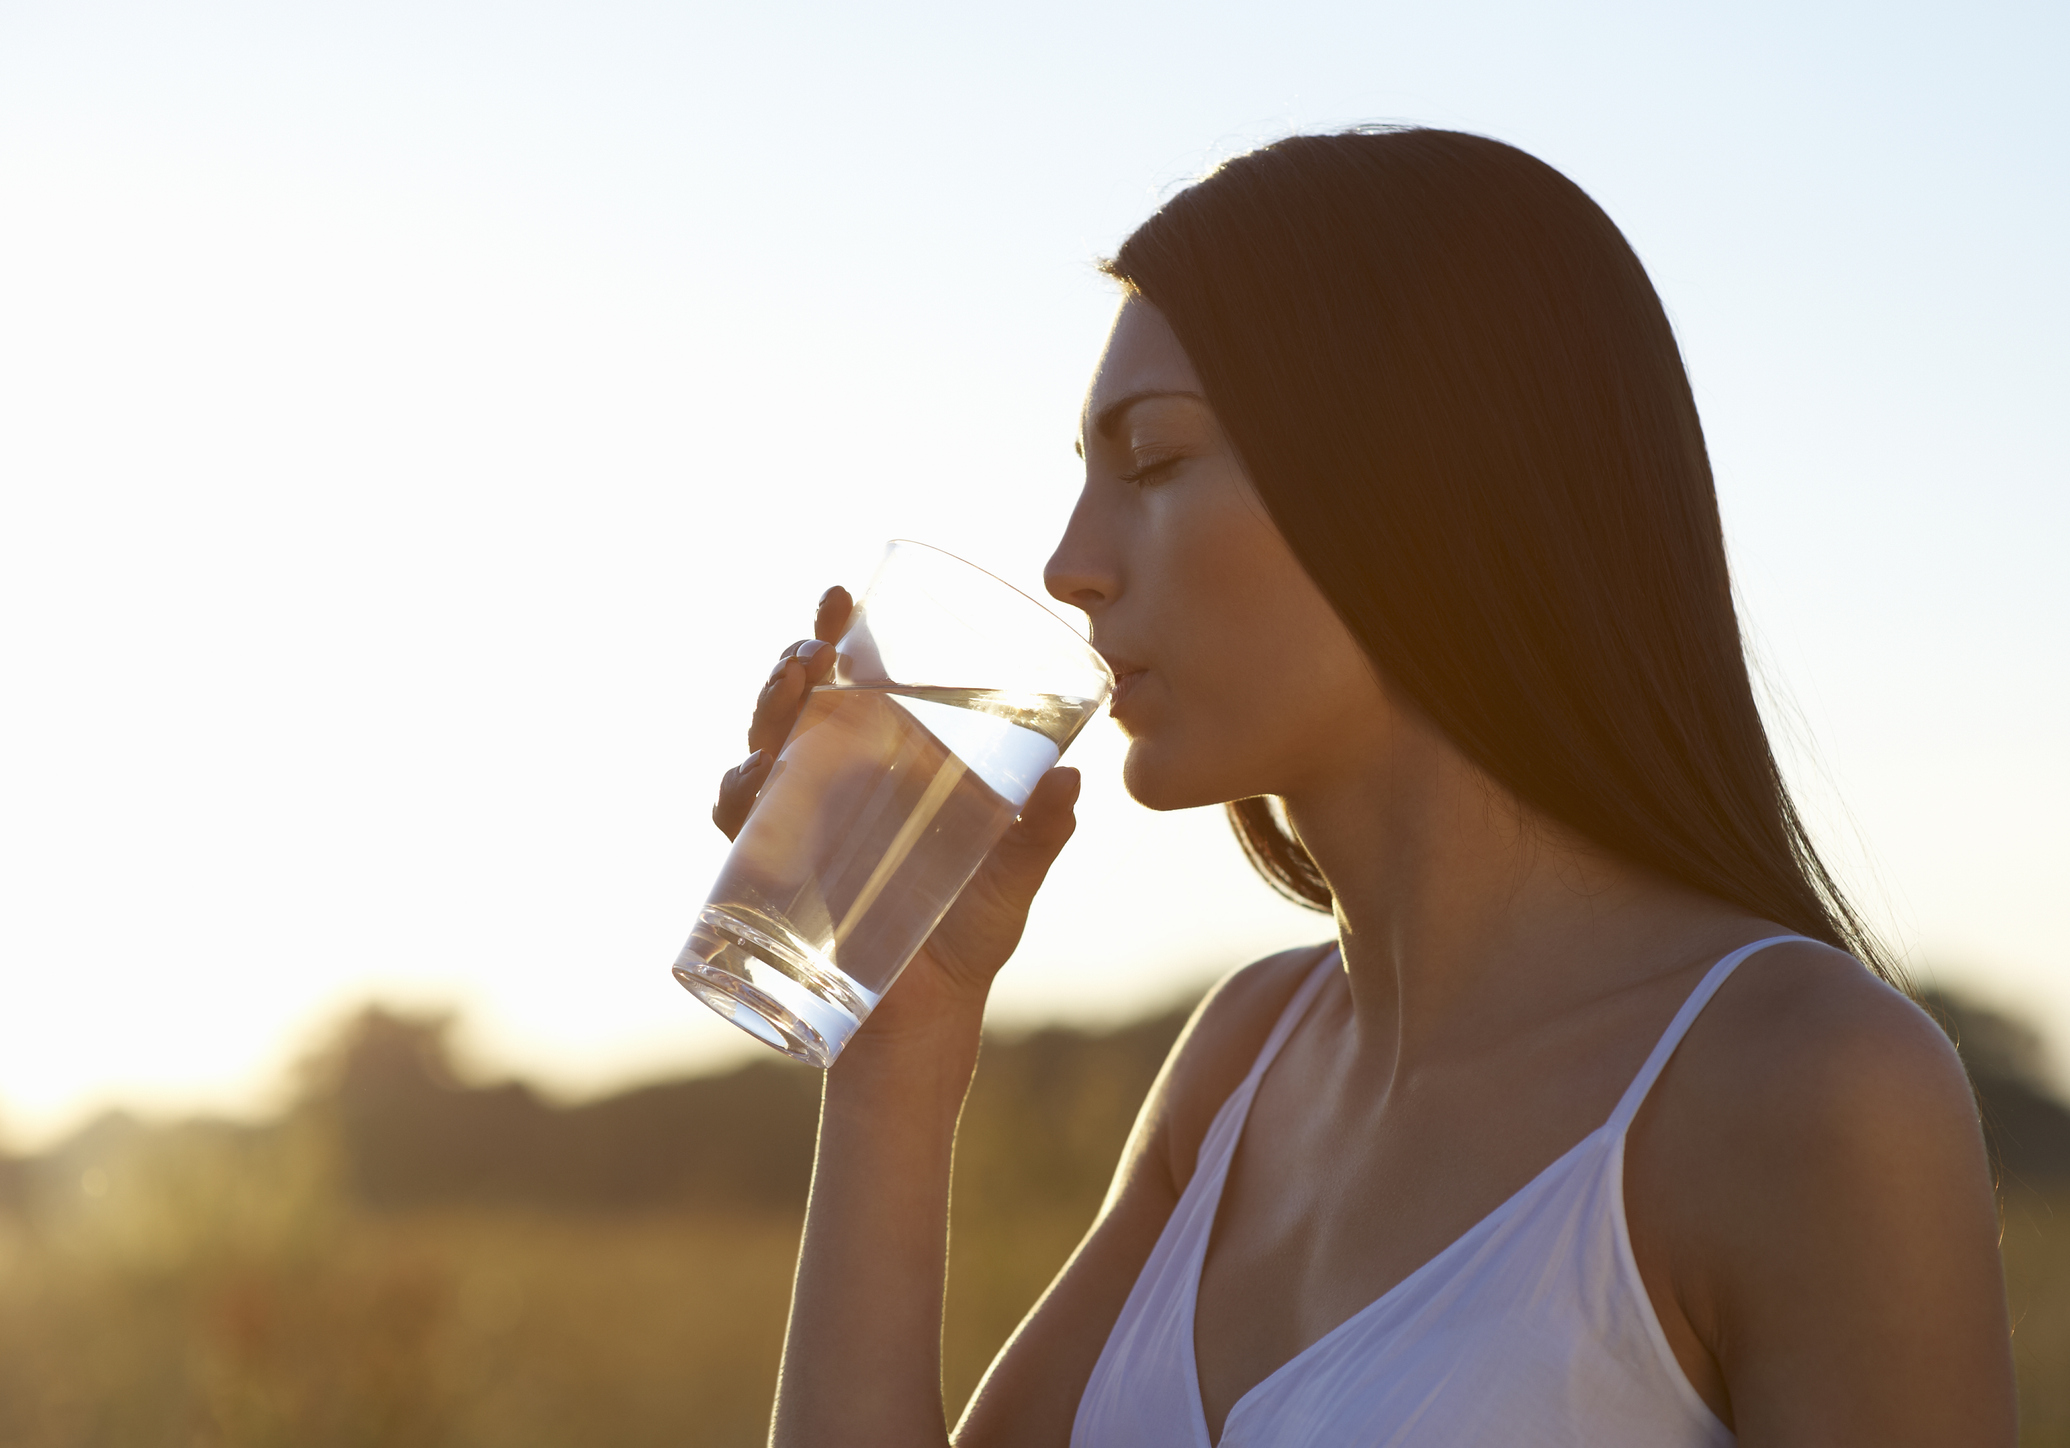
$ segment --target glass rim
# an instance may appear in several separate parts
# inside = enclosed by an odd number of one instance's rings
[[[913,538],[893,537],[886,541],[885,554],[902,547],[919,549],[946,559],[978,574],[1019,597],[1070,634],[1084,650],[1107,680],[1110,690],[1115,681],[1112,669],[1084,633],[1038,599],[987,569],[943,548]]]

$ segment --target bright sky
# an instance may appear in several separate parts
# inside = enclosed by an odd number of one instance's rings
[[[887,536],[924,538],[1033,588],[1074,493],[1074,413],[1115,299],[1091,266],[1174,187],[1223,156],[1290,131],[1396,118],[1477,130],[1529,148],[1586,186],[1630,235],[1674,316],[1703,407],[1745,609],[1819,825],[1882,922],[1941,981],[2026,1009],[2070,1047],[2065,875],[2070,398],[2070,10],[2060,5],[1311,4],[786,5],[9,0],[0,12],[0,896],[0,1139],[34,1146],[100,1108],[259,1110],[325,1023],[362,999],[458,1006],[477,1060],[582,1093],[753,1052],[666,974],[723,849],[706,816],[715,776],[738,758],[752,689],[829,581],[860,582]],[[1118,740],[1103,721],[1072,752],[1091,777],[1081,826],[996,997],[1003,1020],[1099,1019],[1160,1004],[1243,958],[1320,932],[1250,878],[1216,811],[1153,817],[1118,791]]]

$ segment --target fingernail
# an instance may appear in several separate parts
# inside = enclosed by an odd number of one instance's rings
[[[738,767],[738,773],[745,775],[754,771],[760,764],[764,757],[764,750],[757,749],[747,756]]]
[[[808,663],[817,657],[819,653],[830,646],[823,641],[815,639],[806,642],[800,646],[796,656],[803,662]]]
[[[769,681],[773,683],[782,677],[788,664],[791,660],[791,655],[787,654],[780,658],[770,672]]]
[[[817,606],[823,608],[831,597],[838,586],[829,587],[820,597]]]

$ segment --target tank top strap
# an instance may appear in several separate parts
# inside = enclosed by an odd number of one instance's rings
[[[1245,1076],[1224,1099],[1199,1146],[1194,1174],[1186,1190],[1193,1193],[1199,1184],[1213,1183],[1212,1192],[1219,1195],[1221,1175],[1229,1166],[1260,1081],[1328,979],[1339,954],[1334,945],[1324,952],[1286,1003]]]
[[[1253,1091],[1334,970],[1339,957],[1339,947],[1332,945],[1319,959],[1284,1007],[1239,1089],[1239,1094]]]
[[[1651,1088],[1703,1008],[1742,962],[1769,946],[1796,941],[1812,943],[1809,937],[1787,934],[1761,939],[1736,949],[1716,962],[1686,999],[1619,1102],[1608,1123],[1611,1136],[1620,1136],[1627,1130]]]

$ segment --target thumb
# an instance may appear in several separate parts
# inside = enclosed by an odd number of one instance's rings
[[[1076,829],[1075,804],[1081,792],[1081,772],[1068,766],[1051,769],[1037,784],[1016,819],[987,858],[982,873],[990,877],[987,882],[995,896],[1024,910],[1045,878],[1048,870]]]

